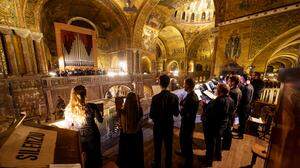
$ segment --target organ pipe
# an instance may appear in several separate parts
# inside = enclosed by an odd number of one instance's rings
[[[81,40],[79,35],[78,33],[75,37],[75,39],[72,45],[70,53],[69,54],[64,46],[63,47],[63,51],[65,63],[66,66],[94,66],[93,55],[93,50],[92,48],[90,54],[88,54],[88,53],[83,42]]]

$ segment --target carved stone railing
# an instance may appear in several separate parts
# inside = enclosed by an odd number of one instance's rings
[[[43,87],[46,88],[51,87],[68,86],[72,86],[81,84],[83,85],[87,84],[85,85],[97,84],[95,85],[104,84],[120,84],[129,83],[132,81],[132,77],[128,75],[126,76],[116,76],[112,77],[106,76],[98,76],[94,75],[96,76],[82,76],[62,77],[52,77],[44,78],[42,79]]]
[[[277,105],[278,101],[279,94],[280,90],[280,88],[267,88],[265,89],[264,89],[261,95],[260,100],[262,102],[270,104]]]
[[[58,97],[62,98],[66,104],[68,103],[71,89],[77,85],[84,85],[87,89],[87,101],[99,100],[105,97],[105,93],[113,86],[118,85],[125,85],[127,86],[141,95],[143,94],[144,79],[147,81],[154,81],[151,76],[136,75],[116,76],[112,77],[106,76],[98,76],[83,76],[61,77],[45,77],[35,76],[13,77],[5,79],[5,82],[1,82],[0,91],[4,94],[0,94],[3,99],[1,106],[0,111],[8,111],[10,107],[15,113],[26,112],[28,117],[34,120],[49,120],[55,111]],[[8,90],[11,92],[9,96]]]

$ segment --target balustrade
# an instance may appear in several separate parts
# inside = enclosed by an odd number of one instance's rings
[[[280,90],[280,88],[265,88],[262,93],[260,99],[261,102],[264,102],[270,104],[277,105],[278,101],[279,94]]]

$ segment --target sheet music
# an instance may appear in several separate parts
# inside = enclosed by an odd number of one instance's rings
[[[211,91],[205,90],[203,93],[211,99],[216,99],[217,97],[217,96],[210,92]]]
[[[197,89],[198,90],[194,90],[194,91],[200,101],[201,100],[203,99],[201,97],[202,95],[201,91]]]
[[[260,118],[250,117],[250,121],[252,121],[256,123],[263,124],[264,122],[263,123],[262,118]]]
[[[208,83],[205,83],[205,84],[209,91],[212,91],[212,89]]]

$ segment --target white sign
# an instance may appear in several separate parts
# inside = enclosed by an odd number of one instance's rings
[[[54,162],[54,157],[55,147],[57,136],[57,132],[49,130],[41,129],[33,127],[25,126],[18,126],[3,145],[0,150],[0,167],[47,167]]]

